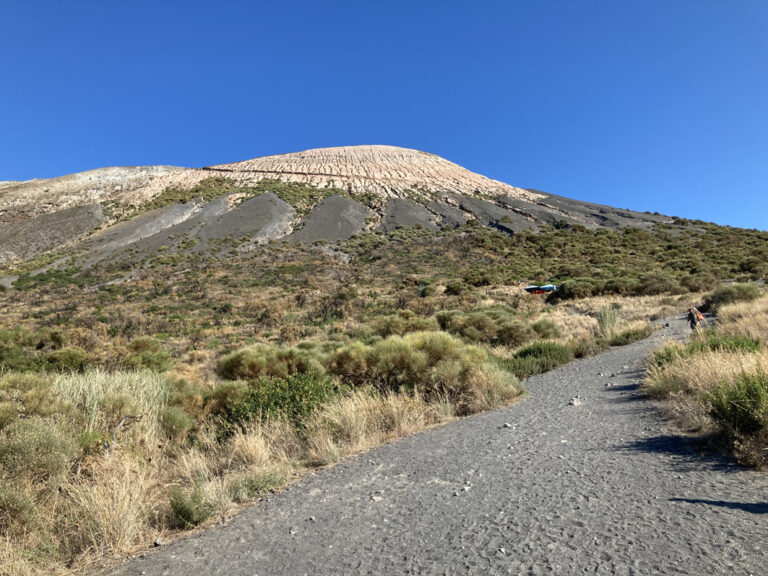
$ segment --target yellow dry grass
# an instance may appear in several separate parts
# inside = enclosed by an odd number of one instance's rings
[[[308,425],[308,446],[310,459],[317,463],[325,464],[335,462],[345,456],[369,449],[390,440],[405,436],[423,429],[437,421],[436,416],[427,404],[420,398],[402,394],[374,395],[361,391],[357,391],[352,394],[326,405],[313,416]]]
[[[660,367],[654,366],[649,367],[646,383],[651,393],[662,396],[668,393],[681,392],[688,394],[697,395],[710,390],[722,382],[731,383],[741,372],[751,372],[760,367],[768,367],[768,351],[764,350],[758,353],[753,353],[709,351],[691,357],[678,360]]]
[[[645,321],[681,315],[691,306],[698,306],[704,294],[691,293],[678,296],[665,295],[649,296],[603,296],[563,302],[560,306],[565,309],[581,315],[594,316],[603,308],[615,305],[620,306],[620,318],[626,322],[639,321]]]
[[[154,484],[159,472],[152,467],[138,463],[134,458],[121,454],[113,454],[109,459],[102,459],[93,467],[89,478],[73,477],[64,488],[67,495],[65,506],[72,524],[72,532],[69,536],[70,546],[75,545],[86,554],[101,556],[121,555],[130,552],[139,544],[150,539],[156,531],[152,523],[160,497]]]
[[[718,311],[718,317],[721,323],[720,330],[726,333],[755,338],[759,338],[764,342],[768,341],[768,298],[762,298],[755,301],[738,303],[722,306]]]

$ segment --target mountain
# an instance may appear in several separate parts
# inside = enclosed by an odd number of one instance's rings
[[[621,228],[626,226],[650,229],[657,223],[672,222],[668,217],[635,212],[577,201],[534,190],[520,188],[482,176],[431,153],[390,146],[352,146],[310,150],[200,168],[161,166],[103,168],[51,179],[22,182],[0,182],[0,265],[7,265],[66,248],[81,255],[86,265],[127,252],[133,255],[161,250],[205,251],[226,241],[236,243],[239,251],[270,240],[294,243],[337,242],[362,233],[419,225],[429,229],[454,228],[474,220],[509,234],[552,227]]]

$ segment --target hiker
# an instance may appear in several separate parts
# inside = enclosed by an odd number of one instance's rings
[[[705,319],[702,313],[698,309],[694,307],[690,307],[688,313],[687,319],[690,324],[691,330],[696,330],[701,327],[705,325]]]

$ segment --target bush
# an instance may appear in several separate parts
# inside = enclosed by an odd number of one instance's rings
[[[231,353],[219,359],[216,370],[219,375],[232,380],[239,379],[256,380],[266,378],[284,378],[294,374],[302,374],[310,372],[323,373],[323,367],[313,356],[310,352],[304,350],[263,344],[256,344]]]
[[[82,372],[90,364],[91,359],[87,352],[81,348],[72,346],[74,347],[67,347],[52,351],[47,356],[48,367],[57,371]]]
[[[461,280],[454,280],[447,283],[445,289],[445,294],[458,296],[466,292],[469,288],[467,284]]]
[[[30,529],[35,517],[35,505],[32,499],[26,494],[20,488],[9,483],[0,484],[0,534],[7,534],[17,527],[23,531]]]
[[[452,402],[456,407],[457,413],[464,414],[502,403],[520,393],[518,382],[513,376],[498,369],[484,349],[466,344],[459,339],[443,332],[418,332],[401,337],[393,336],[371,345],[357,343],[338,350],[329,361],[329,370],[353,385],[372,385],[380,391],[387,392],[403,390],[416,391],[426,399]]]
[[[704,298],[704,302],[701,309],[706,312],[716,312],[719,307],[729,304],[739,302],[747,302],[755,300],[762,296],[763,292],[757,284],[743,284],[735,283],[722,286],[718,288],[711,294]]]
[[[580,340],[573,344],[571,348],[576,359],[577,358],[584,358],[598,354],[606,350],[609,346],[608,342],[602,337],[590,338]]]
[[[634,292],[637,295],[656,295],[669,293],[672,294],[680,293],[684,291],[675,277],[668,273],[662,272],[651,272],[639,275],[637,286]]]
[[[541,341],[529,345],[518,351],[511,360],[501,360],[501,366],[521,379],[551,370],[572,360],[574,356],[572,350],[562,345],[551,342]]]
[[[549,294],[547,298],[548,301],[586,298],[597,294],[601,291],[598,286],[599,282],[590,278],[575,278],[564,281],[560,284],[558,290]]]
[[[598,322],[599,330],[602,335],[607,335],[612,331],[618,322],[619,318],[618,312],[618,308],[614,306],[603,306],[598,312],[596,318]]]
[[[533,323],[531,327],[538,337],[544,339],[550,339],[559,338],[561,334],[560,330],[552,320],[544,318]]]
[[[6,478],[25,478],[34,483],[54,482],[61,479],[66,473],[77,452],[77,446],[72,433],[49,421],[40,417],[17,419],[0,432],[0,469]]]
[[[530,341],[535,337],[535,333],[532,327],[525,323],[519,320],[513,320],[502,323],[497,332],[496,338],[499,343],[513,348],[523,345]]]
[[[648,337],[653,333],[653,328],[649,323],[639,328],[633,328],[627,329],[611,337],[609,341],[610,346],[624,346]]]
[[[0,431],[21,416],[27,417],[34,416],[46,417],[59,411],[66,411],[67,407],[55,394],[49,377],[28,373],[11,373],[0,378]]]
[[[127,366],[136,369],[146,369],[158,372],[163,372],[169,370],[173,367],[173,362],[169,353],[163,349],[159,341],[150,337],[141,337],[133,340],[129,346],[130,353],[125,362]]]
[[[728,430],[740,434],[751,435],[763,429],[768,423],[768,374],[760,370],[755,374],[744,373],[737,378],[733,384],[723,384],[706,394],[703,399],[704,403],[710,406],[710,415]]]
[[[273,473],[264,473],[258,475],[252,476],[242,479],[234,484],[230,490],[230,494],[233,500],[238,503],[243,503],[257,498],[279,486],[285,483],[285,478],[281,475]]]
[[[326,377],[316,372],[292,374],[282,378],[263,378],[254,382],[239,395],[232,398],[224,408],[222,417],[224,422],[230,425],[244,425],[254,420],[266,420],[272,417],[284,416],[296,424],[301,424],[302,420],[320,405],[338,392],[338,388]]]
[[[167,436],[175,440],[183,440],[195,424],[195,419],[180,408],[176,406],[168,406],[160,413],[161,422],[163,430]]]
[[[393,335],[401,335],[408,332],[438,330],[438,322],[433,318],[424,318],[417,316],[412,310],[401,310],[395,315],[379,317],[372,322],[372,326],[375,333],[382,337],[387,337]]]
[[[175,486],[172,490],[170,498],[170,504],[174,519],[181,527],[188,528],[196,526],[208,519],[215,510],[215,505],[206,499],[203,490],[202,482],[197,482],[191,491],[186,492],[179,486]]]

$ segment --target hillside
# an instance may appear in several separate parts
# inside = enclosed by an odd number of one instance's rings
[[[516,187],[481,176],[437,156],[423,152],[389,146],[356,146],[319,149],[197,169],[161,166],[99,169],[54,179],[0,183],[0,265],[27,260],[61,247],[78,248],[77,243],[87,238],[80,251],[89,253],[88,265],[128,250],[151,254],[161,246],[177,251],[180,237],[210,250],[212,241],[223,238],[252,245],[270,240],[294,242],[340,241],[361,233],[419,225],[428,229],[455,228],[472,221],[512,234],[530,229],[573,226],[619,228],[628,226],[649,229],[659,223],[670,222],[669,218],[581,202]]]

